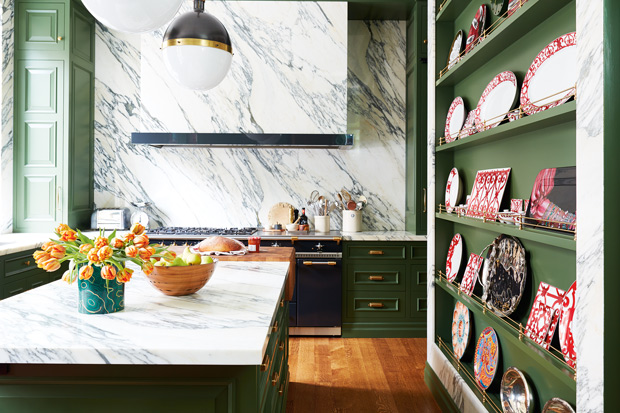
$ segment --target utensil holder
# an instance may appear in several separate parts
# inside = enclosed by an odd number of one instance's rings
[[[348,210],[343,210],[343,221],[342,232],[360,232],[362,224],[362,211]]]
[[[328,216],[316,216],[314,217],[314,221],[315,231],[318,232],[325,233],[330,231],[330,217]]]

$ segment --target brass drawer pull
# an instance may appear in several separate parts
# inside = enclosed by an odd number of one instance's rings
[[[284,391],[285,383],[281,383],[280,387],[278,391],[278,395],[281,396],[283,395]]]
[[[274,332],[274,333],[278,331],[278,322],[276,321],[274,325],[272,327],[272,332]]]
[[[284,306],[284,299],[282,299],[280,303],[280,307],[283,308]]]
[[[383,281],[384,279],[384,277],[379,275],[375,276],[369,276],[369,280],[372,281]]]
[[[368,304],[368,307],[373,308],[383,308],[384,306],[384,304],[379,302],[380,303],[374,302],[372,302]]]
[[[32,261],[28,260],[24,262],[25,267],[26,266],[29,266],[31,262]]]
[[[273,376],[272,377],[272,381],[271,379],[272,386],[275,386],[277,383],[279,379],[279,372],[274,372]]]
[[[266,354],[263,362],[260,366],[260,371],[263,372],[267,371],[269,364],[269,354]]]
[[[333,261],[321,262],[307,261],[303,261],[303,265],[309,266],[316,265],[328,265],[333,266],[337,265],[337,262]]]
[[[384,255],[384,251],[380,250],[371,250],[367,253],[370,255]]]
[[[284,350],[285,346],[285,345],[284,341],[281,341],[278,347],[280,351]]]

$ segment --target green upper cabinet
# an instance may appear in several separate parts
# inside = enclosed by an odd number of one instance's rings
[[[14,232],[48,232],[61,221],[73,226],[88,226],[93,204],[94,47],[95,21],[78,1],[34,2],[18,0],[16,4],[14,154]]]

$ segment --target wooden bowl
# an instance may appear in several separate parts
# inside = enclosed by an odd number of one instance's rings
[[[153,286],[164,294],[172,296],[182,296],[192,294],[203,288],[213,275],[218,261],[217,259],[213,259],[213,263],[188,266],[180,266],[164,267],[156,266],[151,274],[147,276],[148,279]]]

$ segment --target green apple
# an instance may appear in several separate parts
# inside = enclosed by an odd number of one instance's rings
[[[188,265],[182,257],[176,257],[172,262],[170,265],[171,266],[186,266]]]
[[[213,263],[213,260],[211,256],[201,256],[201,260],[200,264],[206,264]]]
[[[153,265],[157,265],[157,262],[159,262],[157,259],[152,257],[151,259],[150,257],[150,261]]]
[[[167,266],[167,262],[164,260],[159,260],[161,261],[157,261],[152,265],[157,266]]]
[[[186,255],[184,253],[184,258],[186,263],[189,265],[197,265],[201,264],[201,257],[199,254],[195,254],[190,252]]]

